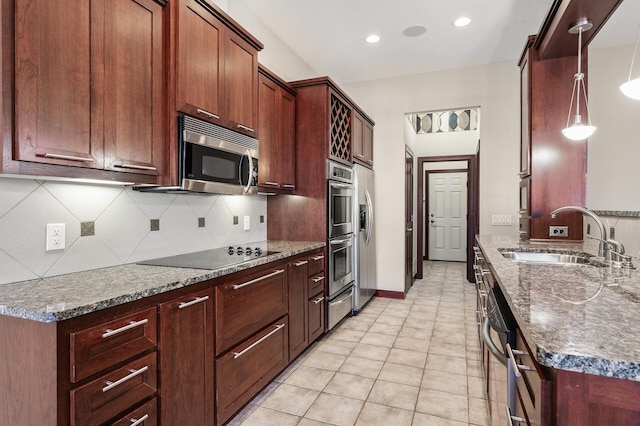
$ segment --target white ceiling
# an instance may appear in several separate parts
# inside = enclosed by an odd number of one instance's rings
[[[339,84],[500,62],[517,63],[528,35],[537,33],[552,0],[273,0],[229,0],[240,1],[312,68],[321,75],[328,75]],[[615,28],[627,30],[623,38],[633,44],[640,15],[640,0],[625,0],[620,8],[613,18],[621,23],[607,26],[606,31]],[[417,37],[403,36],[403,30],[414,25],[426,26],[427,32]],[[607,40],[603,35],[601,45],[621,44],[622,36],[616,32],[607,31]],[[472,18],[471,24],[464,28],[454,28],[451,22],[463,15]],[[372,33],[380,35],[382,41],[373,45],[366,42],[365,37]]]

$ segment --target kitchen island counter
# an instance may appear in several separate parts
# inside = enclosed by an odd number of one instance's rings
[[[216,269],[199,269],[129,264],[7,284],[0,285],[0,314],[43,322],[57,322],[187,286],[234,273],[326,246],[324,242],[270,241],[250,244],[266,245],[269,255]]]
[[[522,332],[540,364],[557,369],[612,377],[636,381],[640,381],[640,329],[637,325],[640,311],[640,271],[636,269],[567,265],[568,266],[530,264],[514,261],[504,257],[499,249],[514,249],[526,251],[542,251],[552,249],[559,252],[597,253],[598,243],[591,240],[579,243],[533,242],[509,236],[478,236],[477,241],[493,274],[507,301]]]

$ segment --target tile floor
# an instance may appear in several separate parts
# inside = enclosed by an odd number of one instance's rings
[[[272,425],[394,425],[488,425],[487,405],[484,393],[475,319],[476,296],[473,284],[465,280],[465,263],[424,261],[424,279],[416,281],[405,300],[374,298],[358,316],[346,320],[314,344],[228,423],[233,426]]]

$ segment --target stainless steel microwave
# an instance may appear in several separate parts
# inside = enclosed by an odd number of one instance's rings
[[[188,116],[182,116],[178,118],[179,132],[179,159],[178,170],[179,182],[178,186],[137,186],[133,189],[149,192],[189,192],[219,194],[239,195],[256,194],[258,189],[258,171],[259,143],[257,139],[241,134],[205,121]]]

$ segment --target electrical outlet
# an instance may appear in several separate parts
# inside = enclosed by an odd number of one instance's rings
[[[549,237],[568,237],[568,226],[550,226],[549,229]]]
[[[65,223],[59,223],[55,224],[46,224],[46,251],[62,250],[65,249]]]
[[[250,216],[244,216],[244,230],[246,231],[250,230]]]

